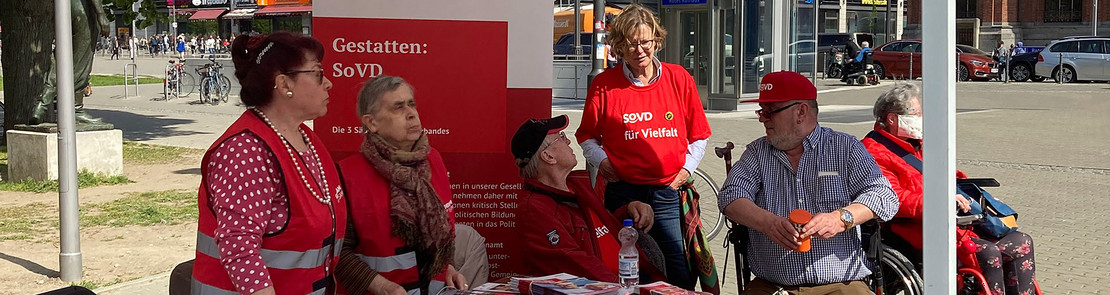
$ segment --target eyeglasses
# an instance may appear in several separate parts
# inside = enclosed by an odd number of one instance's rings
[[[655,40],[646,40],[644,41],[637,42],[635,43],[631,42],[627,42],[625,43],[627,47],[630,51],[633,51],[638,49],[647,50],[654,47],[653,46],[654,42],[655,44]]]
[[[290,75],[291,75],[303,73],[315,73],[315,75],[317,79],[319,84],[322,84],[324,75],[323,73],[323,69],[315,69],[311,70],[304,70],[285,72],[281,74]]]
[[[555,140],[550,141],[546,141],[537,149],[537,153],[544,150],[548,147],[556,142],[563,140],[565,140],[569,141],[569,139],[568,139],[563,131],[561,131],[558,133],[560,137],[555,139]]]
[[[799,104],[802,102],[797,102],[784,106],[774,110],[768,111],[762,110],[764,109],[756,110],[755,113],[760,117],[770,119],[770,117],[791,107]]]

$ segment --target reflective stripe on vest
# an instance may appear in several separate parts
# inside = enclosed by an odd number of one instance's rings
[[[318,249],[312,249],[301,252],[297,251],[274,250],[260,249],[260,255],[268,268],[283,269],[295,269],[316,268],[321,266],[328,262],[329,251],[337,250],[341,247],[334,247],[329,245]],[[203,254],[216,259],[220,259],[218,247],[213,238],[198,231],[197,240],[197,251]],[[337,239],[337,243],[342,243],[343,239]],[[334,256],[337,253],[330,253]],[[415,262],[415,253],[413,258]]]
[[[206,284],[200,282],[195,279],[192,279],[190,293],[193,295],[238,295],[239,292],[221,289],[217,287]],[[314,295],[325,295],[327,291],[325,287],[321,289],[317,290],[307,294]]]
[[[356,253],[357,257],[371,268],[377,272],[382,273],[413,268],[417,266],[417,260],[415,252],[408,252],[398,255],[383,257],[368,256]]]

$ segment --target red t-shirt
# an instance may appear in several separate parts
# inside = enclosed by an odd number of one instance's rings
[[[579,143],[592,139],[597,139],[622,180],[633,184],[668,185],[684,164],[688,145],[692,142],[708,138],[711,133],[693,78],[680,66],[663,62],[661,76],[656,82],[644,87],[636,86],[627,80],[620,66],[610,69],[597,76],[591,85],[581,124],[575,135]]]

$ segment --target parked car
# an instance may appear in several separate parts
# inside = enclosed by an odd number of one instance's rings
[[[1073,37],[1054,41],[1038,54],[1035,68],[1037,73],[1047,73],[1059,82],[1067,83],[1082,80],[1105,81],[1110,79],[1110,51],[1107,50],[1110,45],[1110,37]]]
[[[813,69],[815,62],[814,40],[800,40],[789,44],[787,48],[790,53],[788,59],[787,68],[797,72],[809,72]],[[772,54],[762,54],[752,59],[752,68],[755,75],[762,76],[770,72]],[[796,56],[799,61],[797,65],[793,65]]]
[[[1048,77],[1039,75],[1034,66],[1038,63],[1039,51],[1029,52],[1013,56],[1010,63],[1009,69],[1010,80],[1018,82],[1023,82],[1027,81],[1040,82],[1044,81]],[[1007,67],[1005,63],[1001,63],[1000,67],[1004,69]]]
[[[572,55],[576,54],[574,51],[574,38],[573,40],[574,32],[562,35],[553,46],[555,55]],[[584,32],[580,34],[580,43],[582,50],[581,54],[588,55],[592,53],[593,43],[593,39],[592,32]]]
[[[874,49],[873,59],[876,73],[881,77],[909,77],[912,69],[912,77],[920,77],[922,64],[920,40],[895,40],[882,45]],[[961,81],[974,80],[987,80],[998,77],[999,70],[995,62],[984,52],[968,45],[957,44],[955,49],[959,58],[956,68],[956,78]]]

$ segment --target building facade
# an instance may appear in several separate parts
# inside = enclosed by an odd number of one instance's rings
[[[957,8],[957,43],[975,46],[988,52],[996,47],[998,40],[1011,44],[1020,40],[1027,46],[1043,46],[1054,40],[1069,36],[1091,35],[1095,34],[1094,24],[1097,24],[1097,35],[1110,35],[1110,0],[956,0]],[[920,34],[922,0],[909,0],[909,20],[905,31],[909,38],[918,38]],[[1097,18],[1093,17],[1097,12]]]

